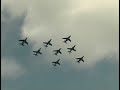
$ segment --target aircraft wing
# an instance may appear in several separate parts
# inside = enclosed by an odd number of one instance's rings
[[[72,50],[77,51],[75,49]]]
[[[55,63],[57,62],[53,62],[51,63]]]
[[[60,65],[60,63],[57,64]]]
[[[39,54],[42,54],[40,51]]]
[[[61,38],[64,39],[68,39],[66,38]]]
[[[34,51],[32,52],[36,52],[38,51]]]
[[[18,40],[21,41],[25,41],[23,40]]]
[[[70,49],[72,48],[68,48],[66,49]]]
[[[69,38],[68,40],[71,42],[71,40]]]
[[[53,50],[53,52],[56,52],[58,50]]]
[[[52,44],[50,43],[48,44],[52,46]]]
[[[27,44],[28,44],[28,42],[24,42]]]
[[[47,44],[47,42],[42,42],[45,44]]]

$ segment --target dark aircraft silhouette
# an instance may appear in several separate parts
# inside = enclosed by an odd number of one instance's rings
[[[71,48],[67,48],[67,49],[71,50],[67,52],[71,53],[72,51],[76,51],[75,48],[76,45],[75,45]]]
[[[59,58],[56,62],[52,62],[55,67],[57,64],[60,65],[59,61],[61,60]]]
[[[47,42],[42,42],[46,45],[43,46],[48,47],[48,45],[52,46],[51,41],[53,39],[51,39]]]
[[[52,51],[55,52],[55,55],[59,54],[57,53],[62,54],[61,52],[61,48],[57,50]]]
[[[71,35],[66,38],[61,38],[66,40],[63,41],[66,43],[68,42],[66,41],[70,41],[71,43],[71,38],[70,40]]]
[[[84,62],[83,58],[84,56],[80,58],[75,58],[79,60],[76,62],[80,63],[80,61]]]
[[[23,47],[25,43],[28,45],[27,38],[23,39],[25,40],[18,40],[23,42],[21,44]]]
[[[40,52],[41,48],[40,49],[36,51],[32,51],[36,53],[33,55],[38,56],[38,54],[43,54]]]

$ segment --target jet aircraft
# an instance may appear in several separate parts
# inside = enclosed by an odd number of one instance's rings
[[[52,51],[55,52],[55,55],[59,54],[57,53],[62,54],[61,52],[61,48],[57,50]]]
[[[67,43],[67,41],[70,41],[71,43],[71,38],[70,40],[71,35],[65,38],[61,38],[66,40],[63,41],[65,42],[63,43]]]
[[[32,51],[36,53],[33,55],[38,56],[38,54],[43,54],[40,52],[41,48],[40,49],[36,51]]]
[[[76,62],[80,63],[80,61],[84,62],[83,58],[84,56],[80,58],[75,58],[79,60]]]
[[[23,47],[25,43],[26,44],[28,45],[27,38],[23,39],[25,40],[18,40],[22,42],[21,44]]]
[[[67,52],[71,53],[72,51],[76,51],[75,48],[76,45],[75,45],[71,48],[67,48],[67,49],[71,50]]]
[[[61,60],[59,58],[56,62],[52,62],[55,67],[57,64],[60,65],[59,61]]]
[[[43,46],[48,47],[48,45],[52,46],[51,41],[53,39],[51,39],[47,42],[42,42],[46,45]]]

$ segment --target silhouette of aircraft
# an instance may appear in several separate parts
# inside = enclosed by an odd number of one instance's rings
[[[48,45],[52,46],[51,41],[53,39],[51,39],[47,42],[42,42],[46,45],[43,46],[48,47]]]
[[[66,38],[61,38],[66,40],[63,41],[65,42],[63,43],[67,43],[67,41],[70,41],[71,43],[71,38],[70,40],[71,35]]]
[[[59,58],[56,62],[52,62],[55,67],[57,64],[60,65],[59,61],[61,60]]]
[[[80,63],[80,61],[84,62],[83,58],[84,56],[80,58],[75,58],[79,60],[76,62]]]
[[[62,54],[61,52],[61,48],[57,50],[52,51],[55,52],[55,55],[59,54],[57,53]]]
[[[23,39],[25,40],[18,40],[22,42],[21,44],[23,47],[25,43],[26,44],[28,45],[27,38]]]
[[[38,54],[43,54],[40,52],[41,48],[40,49],[36,51],[32,51],[36,53],[33,55],[38,56]]]
[[[71,53],[72,51],[76,51],[75,48],[76,45],[75,45],[71,48],[67,48],[67,49],[71,50],[67,52]]]

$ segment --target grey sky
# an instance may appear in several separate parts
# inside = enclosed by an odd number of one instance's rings
[[[89,0],[84,1],[80,0],[79,1],[75,0],[76,1],[70,0],[57,0],[59,1],[54,0],[48,1],[50,0],[42,0],[36,1],[32,0],[29,3],[28,0],[23,0],[19,1],[11,0],[13,1],[2,0],[2,21],[1,28],[2,38],[1,36],[2,44],[2,56],[1,60],[2,70],[2,90],[34,90],[32,89],[39,90],[83,90],[119,90],[119,79],[118,75],[119,71],[118,65],[119,67],[118,60],[119,57],[118,52],[118,20],[118,0],[105,0],[103,3],[103,0],[97,0],[99,1],[93,0],[89,1]],[[50,39],[52,38],[54,47],[50,47],[45,49],[42,42]],[[24,47],[20,46],[18,40],[26,37],[28,38],[29,45]],[[67,47],[72,47],[75,43],[77,45],[77,52],[72,53],[71,55],[67,54]],[[67,44],[67,45],[63,43],[61,38],[68,36],[68,35],[72,35],[71,40],[72,38],[72,43]],[[39,55],[38,57],[34,57],[32,51],[37,49],[41,47],[42,49],[43,55]],[[62,48],[63,55],[58,55],[58,57],[53,55],[52,50],[60,48]],[[75,58],[85,55],[85,63],[81,63],[77,64]],[[56,60],[60,58],[61,66],[54,68],[51,63],[51,62]]]

